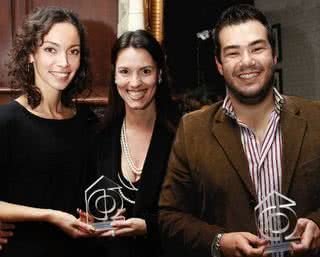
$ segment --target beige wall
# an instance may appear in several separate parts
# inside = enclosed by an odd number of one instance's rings
[[[320,99],[320,0],[267,0],[255,0],[256,7],[263,10],[273,23],[281,23],[282,43],[282,53],[283,59],[279,66],[283,72],[283,87],[286,94],[302,96],[311,99]]]

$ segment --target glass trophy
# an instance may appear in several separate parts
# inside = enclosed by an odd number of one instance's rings
[[[119,210],[123,209],[123,199],[120,192],[121,186],[104,176],[101,176],[85,190],[86,217],[86,222],[90,224],[97,230],[105,230],[112,229],[111,223],[117,216]]]
[[[269,243],[265,250],[264,254],[279,253],[283,253],[289,251],[291,241],[300,241],[300,237],[296,237],[295,230],[297,219],[296,213],[292,207],[297,205],[293,200],[275,191],[271,191],[255,208],[255,213],[256,223],[260,237],[269,241]]]

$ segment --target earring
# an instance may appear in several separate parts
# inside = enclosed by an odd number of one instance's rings
[[[162,82],[162,72],[160,69],[158,77],[158,84],[161,84]]]
[[[32,63],[28,63],[27,66],[27,72],[29,73],[31,69],[30,65],[31,67],[32,65]]]

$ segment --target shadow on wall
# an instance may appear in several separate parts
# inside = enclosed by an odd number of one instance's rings
[[[320,17],[320,13],[316,14],[319,9],[306,5],[302,6],[302,3],[298,5],[287,1],[287,4],[278,9],[275,3],[273,8],[269,7],[265,14],[273,24],[277,23],[281,23],[281,44],[282,60],[277,64],[276,68],[282,70],[283,86],[283,93],[289,95],[294,95],[312,99],[320,99],[320,90],[317,95],[318,85],[317,87],[320,77],[320,69],[318,60],[320,57],[320,52],[318,46],[320,40],[320,36],[316,29],[319,25],[315,16]]]
[[[291,26],[286,28],[283,34],[284,39],[283,46],[283,57],[282,65],[284,72],[283,71],[284,92],[287,94],[300,96],[312,99],[319,99],[320,96],[316,94],[320,77],[317,78],[317,73],[319,77],[319,67],[316,62],[316,58],[320,58],[319,53],[316,56],[316,42],[311,42],[313,36],[293,26]]]

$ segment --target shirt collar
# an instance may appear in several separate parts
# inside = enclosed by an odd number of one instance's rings
[[[236,115],[234,111],[230,97],[227,92],[227,94],[224,100],[222,107],[225,114],[226,115],[233,119],[237,120]],[[275,87],[273,87],[273,91],[275,107],[275,110],[277,114],[280,114],[281,111],[284,103],[284,98],[278,91]]]

